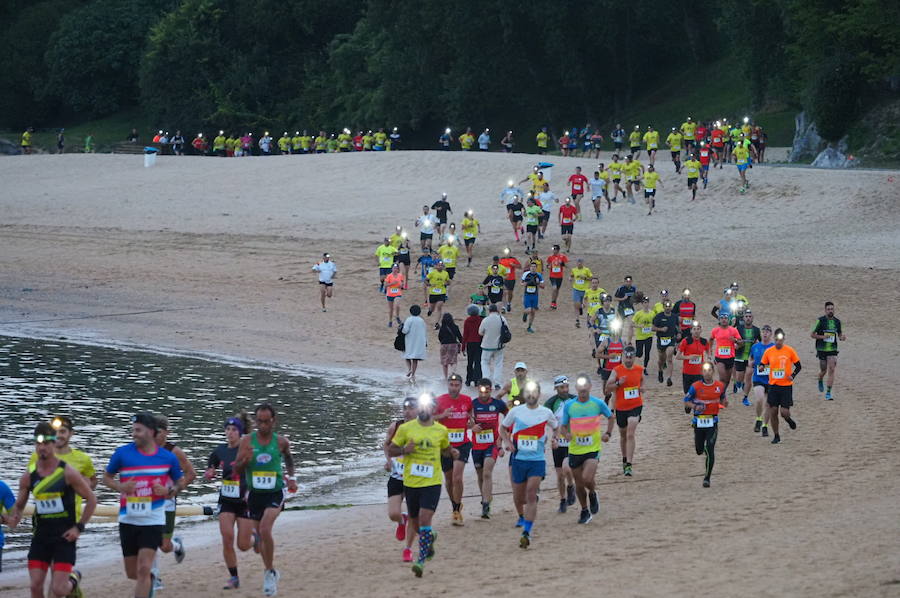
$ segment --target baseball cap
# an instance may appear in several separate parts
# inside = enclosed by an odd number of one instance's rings
[[[526,364],[525,363],[520,361],[515,364],[514,369],[528,369]]]
[[[556,377],[555,377],[553,382],[555,387],[562,385],[565,385],[569,383],[568,377],[564,375],[560,375]]]

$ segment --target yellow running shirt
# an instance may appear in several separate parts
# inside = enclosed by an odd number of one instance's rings
[[[416,418],[401,425],[397,429],[392,441],[397,446],[404,447],[411,441],[415,443],[415,450],[401,458],[404,467],[403,476],[404,485],[413,488],[434,486],[443,484],[443,475],[441,467],[441,451],[450,447],[447,427],[435,422],[428,426],[423,426]]]
[[[646,190],[655,190],[658,181],[660,177],[659,173],[655,171],[645,173],[643,179],[644,186]]]
[[[391,268],[394,262],[394,255],[398,253],[397,248],[390,244],[386,245],[382,244],[375,250],[375,254],[378,258],[380,268]]]
[[[449,274],[446,270],[438,270],[434,268],[426,275],[426,279],[429,286],[429,295],[447,295],[447,285],[450,279]]]
[[[454,245],[441,245],[437,250],[441,257],[446,268],[455,268],[458,255],[459,255],[459,248]]]
[[[684,163],[684,167],[688,178],[698,178],[701,164],[698,160],[689,160]]]
[[[638,310],[632,317],[634,332],[636,340],[645,340],[653,336],[652,323],[655,316],[654,311],[646,312],[643,310]]]
[[[479,222],[477,219],[462,218],[464,219],[461,222],[461,226],[463,233],[463,239],[472,239],[476,238],[478,230]]]
[[[571,274],[573,282],[573,289],[586,292],[589,288],[590,280],[592,277],[592,271],[586,267],[580,268],[576,267],[571,270]]]

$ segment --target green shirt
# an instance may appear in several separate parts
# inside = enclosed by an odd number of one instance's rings
[[[536,205],[530,206],[525,209],[526,219],[526,225],[531,226],[536,226],[539,224],[542,213],[542,208]]]
[[[252,460],[247,467],[247,482],[250,489],[256,491],[273,492],[280,491],[283,487],[282,456],[278,446],[278,433],[273,433],[269,443],[265,446],[258,443],[257,432],[252,432],[250,441],[253,452]]]

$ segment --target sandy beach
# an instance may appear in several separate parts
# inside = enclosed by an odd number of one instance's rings
[[[712,489],[701,489],[702,464],[680,404],[680,375],[671,389],[648,377],[643,423],[638,432],[634,479],[622,478],[618,441],[606,444],[598,472],[601,513],[588,527],[577,526],[577,510],[558,515],[554,476],[545,479],[532,549],[520,551],[504,462],[498,466],[495,518],[477,521],[478,498],[466,499],[466,527],[450,527],[450,502],[443,496],[435,524],[441,538],[423,579],[415,579],[400,558],[400,546],[380,504],[311,513],[284,513],[277,530],[276,565],[283,571],[278,595],[512,595],[527,590],[582,597],[610,591],[623,596],[686,595],[897,596],[900,591],[900,473],[896,363],[900,352],[893,327],[885,321],[885,299],[900,294],[900,171],[832,171],[764,165],[750,170],[751,190],[740,195],[735,166],[711,172],[709,188],[695,200],[663,154],[656,162],[662,177],[655,213],[619,202],[601,222],[588,219],[576,225],[572,257],[582,257],[609,291],[630,274],[641,291],[690,287],[704,315],[733,279],[750,299],[757,323],[783,327],[805,366],[795,386],[795,416],[800,427],[776,447],[752,432],[754,413],[737,399],[722,417]],[[99,155],[32,156],[0,159],[0,332],[58,336],[292,364],[331,374],[353,370],[407,393],[401,356],[392,347],[394,330],[386,327],[385,301],[379,294],[375,246],[399,224],[411,231],[421,208],[448,192],[456,223],[471,208],[483,225],[472,268],[459,267],[447,310],[459,319],[492,256],[508,245],[521,261],[525,253],[514,242],[498,194],[508,179],[522,180],[538,156],[451,152],[395,152],[236,159],[161,157],[154,168],[143,169],[141,156]],[[593,371],[586,330],[574,328],[569,283],[561,291],[559,311],[541,310],[532,336],[521,325],[521,295],[516,293],[505,372],[522,359],[547,389],[554,374]],[[219,596],[226,576],[214,526],[185,537],[191,551],[182,566],[164,558],[166,595]],[[815,388],[817,363],[809,331],[825,300],[833,300],[848,339],[842,344],[835,401],[825,402]],[[94,559],[84,565],[86,594],[128,595],[131,587],[115,554],[109,563]],[[340,271],[328,313],[319,310],[317,279],[310,269],[324,250],[331,252]],[[596,160],[553,157],[552,189],[562,198],[565,178],[579,165],[590,177]],[[261,595],[262,570],[257,556],[241,554],[242,595]],[[436,334],[419,375],[424,386],[441,387]],[[27,573],[23,570],[0,575],[0,596],[27,596]],[[559,239],[559,228],[551,222],[541,256]],[[402,311],[423,296],[416,286],[402,300]],[[477,494],[473,471],[469,465],[465,495]]]

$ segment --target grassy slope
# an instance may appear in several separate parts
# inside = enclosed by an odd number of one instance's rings
[[[155,131],[146,121],[138,108],[114,114],[106,118],[65,126],[66,148],[66,153],[83,151],[84,139],[87,134],[92,134],[94,138],[95,148],[98,152],[110,151],[114,144],[125,141],[132,128],[137,128],[142,137],[141,141],[149,141]],[[45,150],[56,150],[56,130],[36,131],[33,137],[35,146]],[[18,145],[21,138],[21,132],[0,131],[0,137],[4,137]]]

